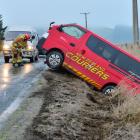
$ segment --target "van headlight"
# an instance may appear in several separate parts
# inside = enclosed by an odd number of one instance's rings
[[[28,46],[27,49],[29,50],[33,50],[34,49],[33,46]]]
[[[10,48],[10,46],[6,44],[3,46],[3,50],[9,50]]]

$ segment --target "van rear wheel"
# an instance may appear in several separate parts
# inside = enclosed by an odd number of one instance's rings
[[[53,70],[59,70],[62,66],[64,60],[63,55],[61,52],[54,50],[52,51],[50,51],[46,56],[46,61],[48,66]]]
[[[102,92],[106,95],[108,95],[114,92],[115,88],[115,86],[113,85],[108,85],[110,86],[105,86],[107,87],[103,88]]]

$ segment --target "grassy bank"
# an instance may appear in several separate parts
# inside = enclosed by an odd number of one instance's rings
[[[110,103],[112,110],[110,115],[114,118],[115,118],[112,122],[107,125],[108,127],[109,125],[108,130],[106,134],[104,139],[111,140],[122,140],[127,139],[125,140],[130,140],[134,139],[135,140],[139,140],[140,138],[140,116],[139,118],[140,112],[140,103],[139,105],[140,99],[140,94],[135,95],[132,95],[135,91],[132,89],[128,91],[124,87],[122,83],[111,97],[109,97]],[[115,121],[116,119],[117,121],[117,122]]]
[[[47,82],[47,86],[46,86],[32,96],[34,97],[39,96],[43,96],[44,102],[38,115],[34,119],[32,124],[27,129],[24,135],[26,140],[36,140],[63,139],[72,140],[70,139],[83,140],[95,140],[93,139],[100,140],[140,140],[140,120],[139,116],[140,112],[140,95],[130,96],[131,90],[128,92],[125,90],[122,83],[120,85],[116,90],[114,94],[108,96],[98,93],[96,93],[87,86],[86,84],[76,77],[68,73],[56,73],[47,71],[44,75]]]

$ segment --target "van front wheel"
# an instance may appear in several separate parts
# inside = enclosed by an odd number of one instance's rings
[[[115,86],[113,85],[108,85],[110,86],[105,86],[107,87],[103,88],[102,92],[106,95],[110,94],[114,92]]]
[[[46,55],[46,61],[48,66],[53,70],[59,70],[61,67],[63,63],[64,59],[62,53],[58,51],[54,50],[50,52]]]

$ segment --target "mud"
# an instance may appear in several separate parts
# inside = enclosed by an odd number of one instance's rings
[[[107,136],[110,130],[110,126],[114,121],[118,122],[118,120],[111,115],[112,109],[110,102],[109,97],[104,95],[100,93],[97,93],[90,88],[87,84],[71,74],[65,71],[56,73],[57,72],[47,71],[43,74],[47,82],[45,87],[39,91],[35,93],[31,98],[38,96],[41,96],[45,99],[39,113],[34,119],[32,125],[26,129],[26,133],[24,135],[24,139],[29,140],[86,140],[100,140],[107,139]]]

